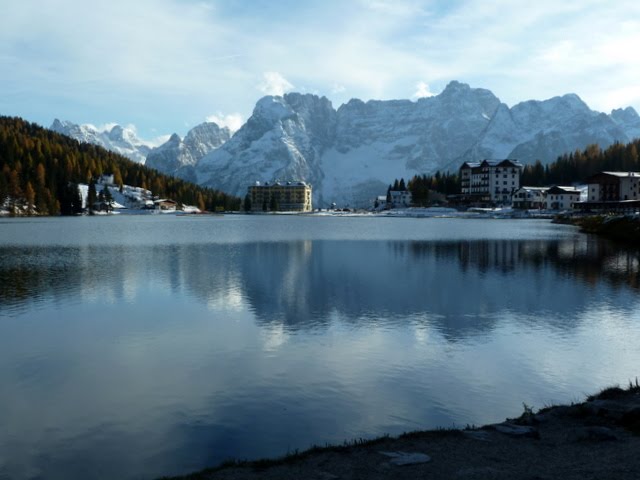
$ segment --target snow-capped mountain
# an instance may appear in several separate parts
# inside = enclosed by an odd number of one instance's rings
[[[280,97],[267,96],[259,101],[247,123],[224,145],[208,154],[195,165],[196,180],[201,184],[221,189],[232,194],[243,196],[248,186],[256,181],[286,180],[305,180],[314,186],[314,205],[323,206],[335,201],[339,204],[364,205],[377,195],[384,193],[389,182],[396,178],[432,173],[438,170],[457,170],[463,161],[487,158],[515,158],[526,164],[539,160],[547,164],[562,154],[596,143],[604,148],[617,141],[625,143],[640,136],[640,117],[633,108],[615,110],[609,115],[591,110],[577,95],[570,94],[541,101],[532,100],[520,103],[510,108],[489,91],[453,81],[437,96],[417,100],[367,101],[353,99],[336,110],[326,98],[308,94],[290,93]]]
[[[195,181],[194,165],[208,153],[218,148],[232,137],[227,127],[220,128],[215,122],[205,122],[191,129],[182,140],[175,132],[167,142],[149,152],[146,161],[146,165],[168,174],[190,181]]]
[[[541,160],[544,164],[555,160],[559,155],[597,143],[604,148],[616,141],[627,142],[640,135],[640,118],[633,108],[615,110],[609,115],[591,110],[577,95],[571,94],[542,101],[525,101],[510,108],[489,91],[453,81],[439,95],[414,101],[404,100],[363,102],[355,99],[335,110],[326,98],[308,94],[290,93],[281,97],[267,96],[259,101],[247,123],[226,143],[197,162],[195,170],[197,182],[243,197],[248,186],[256,181],[286,180],[305,180],[314,186],[314,205],[323,206],[332,202],[351,205],[363,205],[376,195],[384,193],[389,182],[400,177],[407,179],[416,174],[432,173],[438,170],[456,170],[463,161],[487,158],[515,158],[526,164]]]
[[[322,184],[323,176],[320,160],[323,153],[333,144],[335,137],[336,112],[327,98],[308,94],[291,93],[282,97],[266,96],[258,102],[251,117],[234,135],[229,141],[200,160],[196,166],[197,182],[204,185],[225,185],[224,189],[242,196],[246,193],[247,186],[257,180],[271,180],[276,178],[284,180],[301,179],[316,185]]]
[[[531,163],[539,159],[543,163],[551,162],[561,154],[583,149],[590,144],[597,143],[603,148],[617,141],[627,142],[634,138],[631,118],[617,122],[612,116],[593,111],[574,93],[541,101],[528,101],[517,104],[510,109],[505,105],[501,105],[478,142],[464,155],[464,159],[473,160],[481,158],[516,158],[525,163]],[[632,108],[629,117],[635,116],[640,122],[640,118]]]
[[[313,185],[315,206],[325,206],[333,202],[343,205],[360,206],[386,191],[387,185],[395,178],[445,171],[456,171],[463,161],[514,158],[526,164],[539,160],[546,164],[564,154],[597,142],[603,149],[617,141],[625,143],[640,136],[640,117],[632,107],[613,110],[610,115],[591,110],[576,94],[570,94],[541,101],[529,100],[510,107],[500,101],[491,91],[452,81],[439,95],[418,100],[364,101],[353,99],[336,110],[327,98],[309,94],[291,93],[281,96],[267,96],[258,101],[250,118],[234,135],[212,122],[197,125],[182,140],[176,133],[162,146],[153,149],[136,137],[134,132],[118,126],[102,133],[90,125],[77,125],[56,120],[51,128],[79,140],[94,143],[132,158],[161,171],[242,197],[254,181],[303,180]]]
[[[59,133],[66,135],[79,141],[99,145],[106,149],[125,156],[138,163],[144,163],[147,156],[151,149],[151,144],[138,138],[135,132],[131,129],[116,125],[109,129],[100,130],[90,124],[80,125],[67,121],[62,121],[55,119],[50,129]]]

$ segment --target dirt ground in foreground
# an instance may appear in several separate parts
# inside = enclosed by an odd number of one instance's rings
[[[177,478],[194,480],[287,479],[331,480],[338,479],[493,479],[529,480],[556,479],[568,480],[601,479],[640,480],[640,388],[634,388],[626,391],[611,389],[583,404],[553,407],[534,414],[530,413],[503,423],[466,431],[456,430],[417,432],[394,438],[384,438],[356,446],[319,449],[280,459],[236,464]],[[400,465],[395,464],[404,460],[410,464]]]

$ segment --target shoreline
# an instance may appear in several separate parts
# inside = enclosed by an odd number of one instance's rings
[[[563,480],[589,478],[630,480],[640,478],[640,388],[637,379],[626,388],[609,387],[579,403],[546,407],[535,412],[526,405],[521,416],[501,423],[463,429],[441,429],[409,432],[396,437],[385,436],[369,440],[356,440],[339,445],[316,446],[278,458],[248,461],[230,460],[212,468],[181,476],[164,477],[160,480],[325,479],[374,479],[383,480],[400,478],[467,479],[509,479],[522,480],[563,478]]]
[[[593,234],[622,243],[631,244],[636,246],[640,240],[640,215],[635,214],[629,215],[589,215],[569,216],[565,217],[559,216],[553,219],[554,223],[573,225],[579,227],[581,232],[588,234]]]

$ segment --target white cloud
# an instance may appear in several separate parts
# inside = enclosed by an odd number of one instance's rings
[[[385,15],[408,16],[413,16],[427,13],[426,12],[422,2],[415,0],[360,0],[360,3],[366,8],[378,13]]]
[[[430,86],[417,84],[414,99],[455,79],[489,89],[508,104],[532,98],[541,99],[570,92],[578,93],[591,107],[603,109],[631,105],[640,110],[635,86],[640,75],[640,63],[628,60],[629,47],[640,43],[640,1],[620,0],[614,8],[601,0],[516,2],[511,0],[444,2],[428,0],[380,0],[284,2],[254,2],[250,8],[240,8],[234,2],[166,0],[111,0],[107,2],[23,0],[5,3],[0,20],[0,64],[3,70],[0,110],[46,125],[57,116],[79,123],[90,121],[99,124],[115,118],[136,124],[142,135],[155,136],[151,127],[160,132],[179,131],[214,112],[240,112],[246,119],[260,93],[281,95],[295,87],[281,72],[298,84],[330,96],[335,105],[351,96],[363,99],[405,98],[417,79],[428,79]]]
[[[216,123],[219,127],[227,127],[233,133],[240,129],[244,122],[243,116],[239,113],[224,114],[220,112],[216,114],[207,116],[206,119],[207,122],[212,122]]]
[[[338,94],[343,93],[346,91],[346,87],[344,85],[336,83],[333,83],[332,87],[331,88],[331,93],[334,94]]]
[[[416,99],[421,98],[430,97],[435,95],[430,89],[429,85],[423,81],[421,81],[416,84],[416,91],[413,95],[412,98]]]
[[[264,72],[263,77],[263,82],[259,85],[258,89],[267,95],[281,96],[285,93],[293,89],[294,87],[284,76],[277,72],[270,71],[268,72]]]

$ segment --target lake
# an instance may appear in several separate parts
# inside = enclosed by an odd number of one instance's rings
[[[280,455],[312,446],[421,429],[485,424],[521,414],[523,401],[534,408],[577,400],[615,382],[624,385],[640,374],[640,253],[544,220],[437,219],[288,216],[121,216],[102,217],[0,219],[0,479],[149,479],[201,469],[231,458],[249,459]]]

